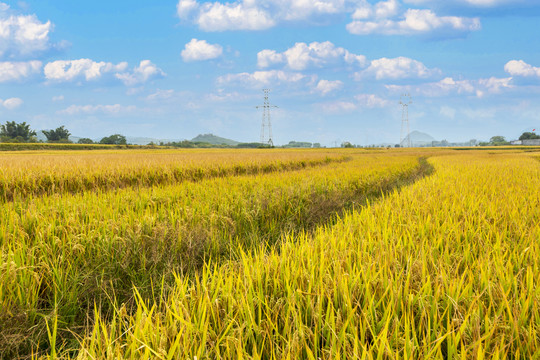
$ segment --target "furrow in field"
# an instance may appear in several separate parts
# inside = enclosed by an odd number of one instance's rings
[[[540,197],[540,169],[534,160],[520,155],[476,154],[432,158],[435,174],[360,210],[349,213],[332,227],[322,229],[314,235],[296,235],[275,251],[247,252],[241,256],[241,261],[203,270],[198,281],[193,283],[180,277],[166,299],[145,299],[135,294],[138,304],[132,312],[121,306],[113,319],[96,314],[96,325],[83,341],[78,360],[106,356],[117,358],[200,358],[229,359],[245,358],[266,359],[459,359],[535,359],[540,357],[540,286]]]
[[[162,280],[167,284],[175,283],[174,274],[192,274],[203,269],[204,263],[217,267],[222,260],[238,259],[238,254],[260,248],[270,249],[285,234],[302,232],[328,220],[334,214],[345,208],[363,203],[397,187],[415,181],[430,169],[424,161],[419,164],[416,156],[356,155],[352,161],[292,172],[230,178],[220,178],[143,189],[129,189],[48,197],[11,203],[2,208],[0,242],[5,275],[0,282],[0,303],[4,310],[0,316],[0,325],[4,326],[4,333],[22,337],[10,345],[5,343],[3,348],[12,353],[23,352],[31,347],[29,343],[46,335],[45,320],[37,314],[55,314],[60,320],[61,328],[75,330],[84,324],[96,303],[106,313],[112,314],[115,304],[133,304],[133,285],[144,299],[159,296],[152,292]],[[64,339],[71,336],[63,330]]]

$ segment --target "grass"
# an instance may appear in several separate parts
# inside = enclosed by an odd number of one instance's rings
[[[0,210],[1,277],[0,282],[0,358],[145,359],[207,358],[218,359],[331,359],[340,358],[379,359],[540,359],[539,259],[540,216],[538,192],[540,164],[528,153],[427,151],[401,149],[381,152],[332,151],[330,158],[350,160],[327,161],[328,152],[275,152],[265,159],[265,152],[182,152],[198,162],[164,161],[166,154],[130,154],[139,159],[148,159],[141,167],[149,172],[158,167],[197,165],[203,169],[221,164],[266,164],[323,161],[312,166],[293,167],[276,165],[272,172],[241,175],[207,176],[191,181],[108,188],[93,187],[89,192],[52,192],[39,197],[22,196],[4,204]],[[67,175],[76,158],[69,158],[59,170]],[[112,163],[118,176],[126,169]],[[102,157],[102,167],[92,171],[109,171]]]
[[[276,151],[270,152],[238,150],[221,151],[217,150],[142,150],[122,151],[114,150],[102,151],[95,150],[76,152],[20,152],[0,154],[0,203],[36,196],[89,191],[103,191],[119,188],[149,186],[178,183],[185,181],[198,181],[209,178],[274,172],[322,165],[335,161],[347,161],[347,156],[331,150],[315,152],[303,151]]]
[[[522,156],[489,156],[475,154],[432,158],[435,174],[362,209],[348,213],[332,226],[320,228],[314,235],[293,235],[276,251],[257,250],[244,252],[240,261],[205,269],[197,281],[190,282],[178,277],[173,291],[163,299],[147,300],[137,296],[137,310],[129,314],[121,307],[112,320],[102,321],[99,311],[95,312],[98,325],[83,340],[77,359],[88,359],[95,356],[127,359],[164,358],[336,359],[536,359],[540,357],[539,258],[540,220],[538,191],[540,167],[533,159]]]
[[[60,333],[55,339],[61,344],[90,326],[95,305],[106,316],[112,316],[115,307],[134,308],[134,287],[143,299],[155,298],[156,284],[172,285],[176,275],[189,278],[196,277],[205,264],[215,264],[235,258],[244,250],[265,246],[272,249],[284,234],[305,231],[331,218],[332,214],[414,179],[425,170],[418,164],[416,156],[380,156],[356,154],[354,159],[346,162],[329,161],[316,152],[314,159],[322,158],[321,166],[292,171],[290,157],[285,153],[283,162],[273,173],[216,178],[143,188],[137,187],[104,191],[100,189],[68,196],[62,192],[39,198],[22,197],[0,209],[0,236],[5,274],[0,281],[0,304],[3,309],[0,322],[4,330],[0,348],[8,355],[28,353],[30,349],[51,351],[48,323],[54,320]]]

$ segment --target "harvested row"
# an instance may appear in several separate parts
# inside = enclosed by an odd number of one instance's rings
[[[193,283],[178,276],[175,288],[166,299],[146,300],[139,297],[135,313],[119,306],[113,319],[102,319],[96,308],[96,325],[84,340],[77,359],[109,358],[120,359],[162,359],[185,358],[242,359],[536,359],[540,358],[540,206],[540,166],[534,159],[520,155],[477,154],[432,158],[435,174],[356,212],[351,212],[333,226],[322,229],[315,235],[295,235],[282,244],[279,251],[244,253],[239,264],[232,263],[202,270],[201,279]]]
[[[279,150],[267,152],[238,150],[233,151],[199,150],[157,150],[107,151],[95,150],[76,152],[22,152],[0,153],[0,202],[7,202],[32,196],[107,190],[118,188],[149,186],[164,184],[171,184],[186,181],[200,181],[204,179],[237,175],[258,174],[294,170],[348,160],[349,155],[345,152],[333,151],[287,151]]]
[[[181,279],[189,279],[206,263],[216,267],[223,259],[237,258],[237,254],[250,249],[273,247],[283,234],[307,230],[324,221],[340,210],[415,180],[427,170],[425,163],[420,166],[416,155],[360,155],[348,162],[330,164],[324,167],[264,175],[219,178],[143,189],[126,189],[102,192],[98,190],[81,194],[44,197],[36,200],[24,199],[4,205],[0,211],[0,242],[3,276],[0,280],[0,325],[4,330],[0,338],[0,347],[8,357],[38,349],[37,343],[48,349],[46,325],[51,315],[58,320],[58,343],[73,336],[69,331],[81,333],[93,312],[96,303],[104,313],[112,314],[115,306],[133,304],[133,285],[144,299],[160,296],[152,291],[161,283],[166,286],[175,282],[174,274],[182,274]]]

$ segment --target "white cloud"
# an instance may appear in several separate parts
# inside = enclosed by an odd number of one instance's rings
[[[65,109],[56,112],[61,115],[93,114],[100,113],[104,114],[114,115],[133,112],[136,110],[136,106],[125,106],[118,104],[112,105],[72,105]]]
[[[60,102],[64,100],[64,95],[59,95],[57,96],[53,96],[52,99],[53,102]]]
[[[250,30],[264,30],[285,22],[307,20],[313,20],[326,15],[338,14],[346,12],[356,0],[241,0],[225,3],[214,1],[199,2],[194,0],[179,0],[177,7],[177,13],[180,19],[193,22],[203,31]]]
[[[0,99],[0,105],[9,110],[12,110],[17,108],[21,106],[24,102],[22,99],[18,98],[9,98],[5,100]]]
[[[461,36],[480,29],[480,20],[476,18],[453,16],[440,16],[432,10],[437,9],[488,9],[503,6],[509,7],[514,6],[528,7],[535,6],[536,0],[387,0],[375,2],[371,0],[234,0],[226,1],[206,0],[177,0],[177,15],[184,22],[193,24],[203,31],[256,30],[265,30],[287,22],[306,22],[311,25],[316,24],[326,24],[330,21],[340,21],[342,17],[333,15],[350,14],[353,20],[347,27],[352,34],[369,34],[373,33],[403,35],[422,34],[435,37],[452,37]],[[423,9],[410,9],[409,6],[421,6]]]
[[[355,96],[355,98],[361,107],[370,108],[382,108],[387,106],[391,103],[389,101],[381,98],[376,95],[372,94],[360,94]]]
[[[505,65],[504,70],[508,73],[513,76],[532,77],[540,77],[540,67],[535,67],[527,63],[522,60],[511,60]]]
[[[210,44],[204,40],[199,40],[194,38],[190,42],[186,44],[184,49],[181,53],[183,60],[187,62],[194,61],[200,61],[213,59],[217,58],[221,56],[223,52],[223,48],[218,44]]]
[[[397,0],[388,0],[386,1],[381,1],[374,5],[374,14],[376,18],[385,18],[392,17],[397,15],[399,10],[399,4]]]
[[[459,36],[480,29],[480,22],[478,18],[472,18],[452,16],[439,16],[430,9],[410,9],[400,4],[400,0],[391,0],[379,1],[373,4],[365,0],[238,0],[224,3],[220,1],[179,0],[177,4],[177,14],[181,20],[195,24],[204,31],[253,30],[265,30],[286,22],[294,22],[305,21],[312,25],[318,23],[327,24],[332,15],[350,14],[353,20],[346,28],[353,34],[365,35],[374,33],[400,35],[427,34],[446,37]],[[462,0],[481,7],[492,6],[491,4],[507,2],[511,0]],[[419,5],[436,4],[442,0],[404,0],[404,2]]]
[[[44,73],[47,80],[57,82],[70,82],[83,80],[90,81],[97,81],[106,78],[113,79],[115,78],[124,82],[127,86],[131,86],[145,82],[154,78],[160,77],[165,75],[162,70],[158,68],[149,60],[144,60],[136,67],[132,71],[127,71],[128,67],[128,62],[122,62],[115,64],[108,62],[96,62],[90,59],[80,59],[78,60],[59,60],[47,64],[44,69]]]
[[[55,45],[50,43],[49,34],[52,29],[52,25],[50,21],[43,23],[34,15],[18,15],[9,10],[9,6],[0,2],[0,58],[8,58],[13,59],[15,58],[35,56],[48,50]]]
[[[513,78],[499,78],[491,77],[486,79],[478,79],[478,86],[481,88],[480,91],[484,91],[483,89],[489,93],[500,93],[503,89],[507,89],[515,87],[511,83]]]
[[[433,76],[438,75],[442,72],[438,69],[429,69],[422,63],[416,60],[405,57],[399,57],[394,59],[384,58],[373,60],[368,68],[363,71],[356,73],[355,76],[356,80],[360,80],[366,77],[373,76],[377,79],[394,79],[417,78],[429,78]]]
[[[83,79],[89,81],[94,81],[100,79],[106,74],[111,73],[115,73],[126,70],[128,66],[127,62],[122,62],[116,65],[108,62],[96,62],[90,59],[80,59],[78,60],[60,60],[48,63],[44,69],[44,73],[47,80],[62,82],[68,82]]]
[[[260,51],[257,55],[257,63],[258,67],[263,68],[271,67],[272,65],[286,62],[286,59],[283,53],[279,53],[274,50],[265,49],[265,50]]]
[[[282,84],[283,83],[298,83],[303,80],[309,79],[312,81],[317,77],[308,77],[300,73],[294,72],[287,72],[279,70],[272,70],[268,71],[258,71],[251,73],[244,72],[244,73],[221,75],[217,80],[218,85],[230,84],[232,83],[255,88],[265,86]]]
[[[41,71],[42,63],[39,61],[29,61],[27,62],[0,62],[0,83],[4,82],[17,81],[27,78],[33,75],[37,74]]]
[[[467,95],[474,95],[481,98],[487,94],[496,94],[501,92],[506,89],[510,89],[514,87],[511,82],[513,78],[497,78],[493,77],[489,78],[473,80],[456,80],[450,77],[448,77],[437,82],[427,83],[416,86],[387,85],[386,87],[391,91],[396,92],[411,92],[430,97],[434,97],[445,96],[450,94]]]
[[[341,47],[337,47],[332,43],[327,41],[325,42],[313,42],[309,44],[301,42],[296,44],[282,53],[278,53],[273,50],[264,50],[258,53],[258,66],[262,68],[268,67],[275,64],[286,63],[289,68],[295,70],[304,70],[314,67],[323,67],[332,64],[342,64],[363,66],[366,60],[365,56],[353,54]]]
[[[180,0],[177,7],[179,17],[184,20],[189,19],[195,22],[201,30],[208,31],[243,30],[261,30],[273,27],[276,23],[267,11],[254,5],[252,1],[228,3],[224,4],[217,2],[207,2],[202,5],[195,1],[191,0]]]
[[[408,9],[400,13],[400,7],[396,0],[390,0],[371,5],[367,2],[363,2],[352,15],[353,21],[347,25],[347,29],[350,33],[360,35],[376,34],[393,35],[407,35],[424,34],[432,36],[436,36],[449,37],[462,35],[470,32],[479,30],[481,27],[479,18],[472,18],[452,16],[439,16],[431,10],[427,9]]]
[[[341,89],[343,86],[343,82],[338,80],[334,81],[326,80],[320,80],[317,85],[315,89],[315,90],[319,92],[323,95],[326,95],[331,92]]]
[[[144,60],[140,62],[139,66],[135,67],[131,72],[127,72],[116,74],[115,73],[115,77],[121,80],[124,84],[128,86],[132,86],[144,83],[151,80],[164,77],[166,74],[159,68],[149,60]]]
[[[193,12],[199,8],[199,5],[196,0],[180,0],[177,5],[177,12],[178,16],[182,19],[185,19],[190,16]]]

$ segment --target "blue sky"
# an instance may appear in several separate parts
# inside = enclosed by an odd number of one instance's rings
[[[117,133],[166,139],[189,139],[201,133],[211,133],[241,141],[259,141],[261,113],[254,107],[262,103],[262,88],[271,88],[270,101],[280,107],[272,113],[274,143],[283,144],[291,140],[319,142],[326,146],[346,140],[356,144],[399,143],[401,124],[400,94],[411,93],[410,129],[425,132],[438,139],[454,141],[485,140],[494,135],[516,138],[522,131],[540,127],[540,0],[259,0],[219,1],[188,0],[164,1],[115,1],[29,0],[0,2],[0,121],[25,121],[36,129],[51,129],[64,124],[74,135],[95,138]]]

